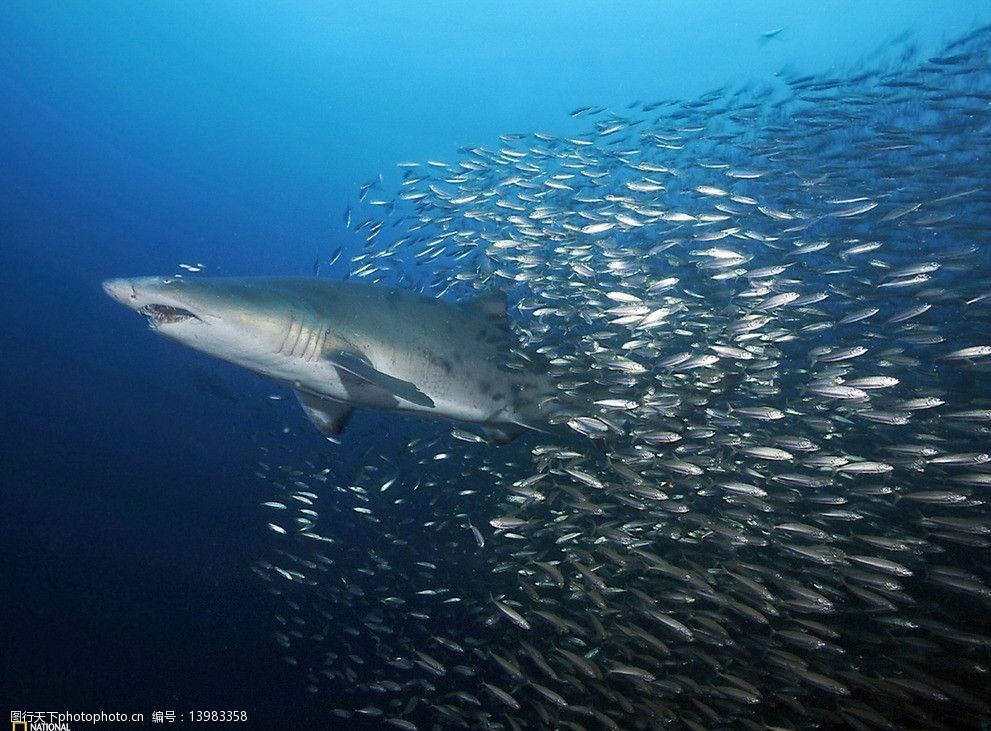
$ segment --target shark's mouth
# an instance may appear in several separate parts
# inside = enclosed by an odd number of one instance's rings
[[[150,304],[142,307],[137,311],[149,319],[149,324],[153,326],[158,326],[177,323],[190,319],[200,319],[193,313],[180,307],[158,304]]]

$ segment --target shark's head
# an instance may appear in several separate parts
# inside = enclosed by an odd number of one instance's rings
[[[252,369],[264,370],[286,337],[288,308],[272,300],[271,296],[261,299],[258,290],[233,280],[203,278],[157,277],[128,278],[103,281],[103,288],[112,298],[146,317],[152,330],[192,348]]]

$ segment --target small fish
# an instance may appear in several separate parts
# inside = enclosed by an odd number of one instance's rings
[[[978,346],[972,346],[956,350],[946,354],[939,356],[939,359],[944,360],[976,359],[991,356],[991,346],[987,345],[980,345]]]
[[[528,621],[518,612],[504,603],[496,600],[494,603],[499,611],[511,621],[512,623],[525,630],[529,630],[531,627]]]
[[[479,549],[484,548],[485,544],[485,539],[481,532],[471,523],[470,519],[468,519],[467,526],[471,532]]]

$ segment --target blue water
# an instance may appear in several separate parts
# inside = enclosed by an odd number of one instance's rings
[[[624,106],[644,98],[690,99],[726,85],[769,80],[784,70],[810,73],[862,68],[906,34],[924,59],[949,40],[991,20],[988,2],[764,2],[750,6],[691,2],[430,3],[413,8],[400,3],[176,4],[6,2],[0,10],[0,392],[3,396],[0,445],[0,710],[151,711],[246,710],[253,728],[327,728],[328,699],[308,695],[272,649],[270,612],[248,568],[272,542],[254,506],[269,496],[251,475],[260,443],[284,443],[288,427],[301,456],[316,452],[323,444],[289,402],[267,400],[275,386],[149,334],[133,315],[106,298],[98,284],[106,277],[172,273],[180,262],[203,263],[213,275],[264,274],[306,275],[337,246],[357,247],[342,218],[360,185],[380,175],[394,182],[400,160],[453,159],[460,144],[496,144],[499,133],[539,130],[565,135],[579,124],[567,112],[582,105]],[[346,435],[345,450],[365,450],[382,418],[364,415]]]

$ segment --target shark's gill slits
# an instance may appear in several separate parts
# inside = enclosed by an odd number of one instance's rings
[[[318,340],[321,330],[315,326],[313,327],[304,327],[304,331],[301,338],[302,347],[300,348],[299,357],[307,361],[311,361],[311,352],[316,340]]]
[[[293,357],[304,358],[306,349],[312,329],[308,326],[306,321],[302,316],[298,316],[296,320],[298,326],[290,338],[287,354]]]
[[[284,347],[284,352],[288,355],[296,357],[308,362],[315,361],[323,346],[323,341],[326,337],[326,329],[312,315],[306,318],[296,315],[293,320],[298,324],[298,329],[293,332],[290,332]]]
[[[291,355],[298,337],[297,322],[294,311],[289,311],[289,324],[284,338],[277,351],[278,354]]]
[[[325,328],[316,328],[315,335],[312,339],[312,343],[308,344],[308,351],[305,356],[307,360],[311,362],[317,360],[323,351],[329,331]]]
[[[199,319],[195,314],[185,309],[173,306],[157,304],[151,304],[141,308],[139,312],[149,318],[151,324],[158,326],[166,324],[172,324],[189,319]]]

